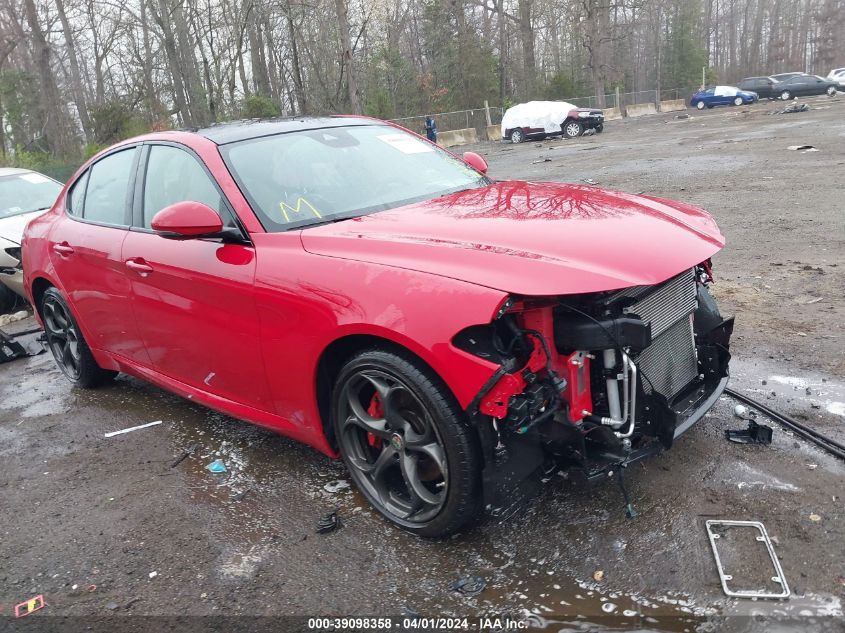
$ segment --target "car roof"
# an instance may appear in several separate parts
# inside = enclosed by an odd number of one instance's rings
[[[245,140],[305,130],[368,125],[378,124],[387,125],[384,121],[372,118],[360,116],[336,116],[332,117],[298,117],[236,121],[217,124],[201,129],[191,130],[195,133],[219,145]]]

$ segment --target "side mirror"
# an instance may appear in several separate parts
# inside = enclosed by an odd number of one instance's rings
[[[465,162],[478,171],[485,175],[488,169],[488,165],[484,158],[475,152],[465,152],[462,157]]]
[[[203,203],[191,201],[182,201],[163,208],[153,218],[151,224],[152,229],[164,237],[177,239],[206,237],[219,235],[223,230],[223,223],[218,213]]]

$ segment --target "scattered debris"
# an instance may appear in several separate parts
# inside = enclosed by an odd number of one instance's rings
[[[674,117],[676,119],[689,119],[691,118],[689,114],[683,113],[684,114],[679,114]]]
[[[318,521],[316,533],[321,534],[325,534],[334,531],[342,526],[342,522],[338,515],[338,511],[334,510],[326,514]]]
[[[809,515],[809,519],[814,522],[820,522],[822,518],[820,515],[813,513]]]
[[[810,107],[805,103],[801,103],[795,102],[782,109],[771,112],[771,114],[782,114],[797,113],[804,112],[810,110]]]
[[[90,584],[86,589],[87,592],[92,593],[96,591],[97,589],[97,585],[95,584]]]
[[[148,577],[151,579],[155,578],[158,574],[157,571],[153,571],[148,574]]]
[[[593,128],[588,128],[582,132],[581,136],[591,136],[596,134],[596,130]]]
[[[351,488],[349,482],[345,480],[334,480],[329,482],[323,486],[324,490],[330,493],[335,493],[345,489]]]
[[[582,178],[581,181],[589,185],[599,185],[598,181],[595,180],[591,178]]]
[[[122,606],[125,610],[129,608],[135,603],[141,600],[141,598],[139,597],[133,597],[126,601]]]
[[[813,463],[809,463],[808,462],[807,467],[810,470],[814,470],[816,469],[818,465]]]
[[[769,536],[763,523],[756,521],[716,520],[707,520],[705,524],[709,541],[710,541],[723,591],[728,597],[751,598],[789,598],[790,590]],[[781,587],[781,592],[772,592],[758,589],[731,589],[728,583],[734,579],[732,575],[725,572],[718,550],[717,541],[731,529],[737,528],[751,528],[759,532],[755,540],[764,544],[766,548],[775,573],[769,578]]]
[[[252,489],[249,487],[236,494],[231,497],[231,500],[236,502],[242,500]]]
[[[105,605],[107,610],[113,611],[117,610],[118,606],[116,602],[110,602]]]
[[[787,149],[790,150],[804,152],[815,152],[820,150],[811,145],[796,145],[794,146],[788,146]]]
[[[596,582],[600,582],[603,580],[604,576],[604,571],[602,570],[598,570],[593,573],[593,578]]]
[[[14,313],[0,315],[0,326],[7,325],[25,319],[30,315],[26,310],[22,310]]]
[[[21,344],[14,340],[0,329],[0,363],[8,362],[27,355],[26,351]]]
[[[544,157],[534,161],[533,160],[531,164],[537,164],[547,162],[551,162],[552,160],[553,159],[546,157]]]
[[[177,466],[188,457],[195,452],[199,445],[197,442],[193,443],[187,448],[172,462],[170,467],[174,468]]]
[[[734,443],[747,444],[756,444],[767,445],[771,444],[773,432],[772,428],[766,425],[762,425],[751,419],[748,419],[748,428],[743,430],[725,430],[725,435],[726,439]]]
[[[479,594],[486,586],[486,582],[481,576],[467,576],[451,583],[449,587],[452,591],[471,596]]]
[[[209,471],[213,473],[224,473],[228,471],[224,463],[221,459],[217,459],[207,465],[206,468]]]
[[[118,435],[127,433],[146,428],[162,424],[161,420],[152,422],[124,429],[117,431],[105,433],[103,437],[108,438]]]
[[[20,603],[15,606],[14,609],[15,618],[19,618],[27,616],[45,607],[46,605],[42,594],[30,599]]]

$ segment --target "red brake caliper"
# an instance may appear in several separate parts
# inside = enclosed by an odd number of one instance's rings
[[[373,395],[367,410],[367,413],[374,418],[384,418],[384,412],[381,400],[379,395],[376,391]],[[382,448],[382,439],[371,433],[368,433],[367,441],[369,445],[375,448]]]

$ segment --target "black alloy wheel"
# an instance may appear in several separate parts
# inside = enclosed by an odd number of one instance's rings
[[[44,294],[41,305],[41,314],[44,324],[47,343],[60,369],[71,382],[83,388],[94,387],[114,377],[117,372],[100,368],[97,364],[64,298],[55,288],[49,288]]]
[[[388,351],[370,350],[356,356],[343,368],[336,383],[333,400],[333,423],[336,441],[352,478],[358,488],[379,512],[400,527],[424,536],[441,536],[456,530],[477,514],[478,484],[480,470],[476,443],[457,406],[431,373],[413,360]]]

